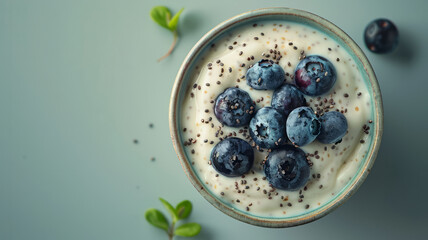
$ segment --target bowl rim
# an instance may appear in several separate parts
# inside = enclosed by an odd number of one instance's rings
[[[369,174],[377,155],[380,146],[383,130],[383,109],[381,93],[373,68],[362,50],[346,33],[334,24],[323,18],[315,14],[303,10],[281,7],[272,7],[253,10],[240,14],[220,23],[204,35],[194,46],[189,52],[185,58],[177,74],[172,90],[169,108],[169,122],[170,132],[174,148],[182,166],[187,176],[193,185],[205,199],[222,212],[238,220],[257,226],[276,228],[295,226],[311,222],[324,216],[343,204],[352,194],[356,192]],[[352,54],[357,57],[362,64],[366,72],[371,85],[375,110],[376,128],[373,138],[372,147],[362,169],[356,177],[354,175],[354,181],[332,201],[308,214],[290,219],[276,219],[259,218],[255,216],[244,214],[226,205],[210,194],[199,180],[189,163],[181,142],[177,118],[179,109],[178,108],[179,93],[183,84],[185,74],[194,58],[200,54],[211,41],[230,28],[242,23],[266,15],[290,15],[298,18],[302,18],[314,22],[322,27],[326,31],[328,31],[342,40],[353,51]]]

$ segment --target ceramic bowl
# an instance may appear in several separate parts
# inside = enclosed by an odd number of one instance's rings
[[[369,62],[363,52],[351,38],[343,31],[332,23],[314,14],[301,10],[286,8],[265,8],[244,13],[225,21],[214,28],[202,37],[191,50],[186,57],[179,70],[172,91],[169,112],[169,122],[171,135],[174,147],[184,170],[191,182],[204,198],[221,211],[234,218],[250,224],[266,227],[287,227],[299,225],[313,221],[329,213],[345,202],[361,185],[367,176],[375,160],[380,145],[383,127],[383,112],[381,95],[377,80],[373,70]],[[341,192],[337,194],[335,198],[315,209],[302,215],[292,217],[274,218],[255,216],[248,212],[243,212],[224,202],[209,191],[201,181],[193,168],[185,151],[180,131],[180,109],[186,91],[190,84],[190,72],[198,57],[218,38],[234,28],[247,23],[266,20],[275,20],[296,22],[306,24],[323,32],[336,41],[342,44],[354,59],[358,66],[369,89],[374,106],[373,119],[374,123],[371,132],[371,138],[369,150],[357,173]]]

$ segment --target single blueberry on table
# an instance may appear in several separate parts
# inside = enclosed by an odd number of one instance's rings
[[[319,118],[321,125],[320,133],[316,139],[322,143],[323,143],[327,144],[339,142],[346,133],[348,128],[347,120],[345,116],[341,113],[336,111],[331,111],[333,112],[328,112]]]
[[[260,147],[269,149],[276,148],[286,143],[285,120],[282,114],[275,109],[271,107],[265,107],[258,110],[255,116],[251,119],[250,123],[249,128],[250,135],[255,143]]]
[[[375,53],[386,53],[390,52],[395,49],[398,45],[399,39],[399,35],[398,30],[394,24],[390,20],[386,19],[376,19],[368,24],[366,28],[364,33],[364,37],[365,43],[369,50]]]
[[[268,158],[264,165],[264,171],[267,179],[272,186],[278,189],[286,190],[291,191],[297,190],[302,187],[307,183],[309,177],[310,171],[309,166],[306,160],[306,156],[304,151],[299,148],[289,145],[285,145],[280,148],[273,150],[269,154]]]
[[[238,88],[228,88],[222,93],[217,97],[214,107],[214,113],[218,120],[222,123],[228,126],[233,127],[240,127],[248,124],[255,113],[255,105],[253,101],[247,92]]]
[[[300,107],[293,110],[289,115],[286,122],[286,129],[287,135],[289,139],[293,144],[293,145],[302,146],[306,145],[310,143],[316,139],[320,132],[320,123],[317,117],[313,111],[310,107]]]
[[[291,111],[298,107],[305,106],[306,106],[306,100],[303,95],[302,92],[293,85],[289,84],[284,84],[284,85],[274,91],[272,98],[271,105],[276,109],[284,114],[284,117],[287,117]]]
[[[227,138],[218,143],[213,149],[211,153],[210,159],[215,170],[221,174],[228,177],[234,177],[242,175],[248,172],[252,168],[254,161],[254,152],[250,144],[244,140],[239,138],[231,137],[233,138]]]
[[[300,61],[295,70],[294,78],[296,86],[306,95],[313,96],[318,96],[326,93],[332,88],[336,81],[337,76],[335,68],[331,62],[325,58],[321,56],[315,55],[307,56],[307,57]]]
[[[247,84],[254,89],[259,90],[268,90],[268,89],[272,90],[278,88],[285,80],[285,73],[283,69],[277,64],[276,64],[271,60],[264,59],[261,60],[249,69],[248,69],[246,74]]]

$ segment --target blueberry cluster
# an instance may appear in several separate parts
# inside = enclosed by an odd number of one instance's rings
[[[284,70],[277,64],[269,60],[261,60],[247,71],[246,76],[247,84],[257,90],[274,90],[270,107],[264,107],[256,111],[254,102],[246,91],[236,88],[228,88],[216,98],[214,112],[218,120],[225,125],[232,127],[237,127],[249,125],[249,133],[257,148],[264,148],[269,149],[269,154],[264,165],[264,171],[267,179],[273,187],[285,190],[296,190],[304,186],[308,180],[310,171],[305,152],[299,148],[310,143],[316,139],[322,143],[329,144],[339,142],[346,133],[348,127],[346,118],[340,112],[328,112],[321,116],[317,116],[311,108],[307,106],[304,95],[317,96],[327,93],[333,86],[336,81],[336,71],[332,63],[325,58],[317,55],[305,57],[297,66],[294,75],[295,85],[284,83],[285,79]],[[211,160],[214,167],[220,174],[230,177],[242,175],[250,171],[254,162],[254,154],[253,149],[249,143],[241,139],[235,137],[224,139],[214,147],[211,153]]]

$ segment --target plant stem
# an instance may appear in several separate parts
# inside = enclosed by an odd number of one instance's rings
[[[162,61],[164,59],[170,55],[173,51],[176,45],[178,38],[178,34],[177,30],[174,30],[173,33],[174,39],[172,44],[170,48],[166,54],[158,59],[158,62]]]
[[[174,234],[175,222],[173,222],[170,227],[169,231],[168,232],[169,240],[173,240]]]

